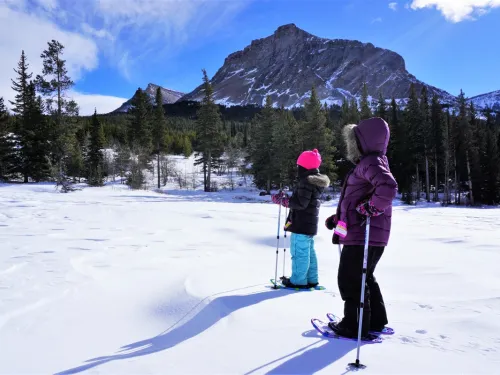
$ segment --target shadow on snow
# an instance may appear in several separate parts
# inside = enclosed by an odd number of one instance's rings
[[[206,300],[212,297],[208,297],[201,301],[182,318],[176,323],[164,332],[156,336],[140,341],[123,346],[118,354],[94,358],[87,361],[83,365],[57,373],[56,375],[71,374],[82,372],[115,360],[121,360],[139,357],[148,355],[166,350],[194,337],[208,329],[214,325],[220,320],[228,316],[232,313],[240,309],[274,298],[283,297],[295,292],[291,291],[283,290],[276,291],[272,290],[270,291],[260,292],[244,295],[233,295],[218,297],[214,299],[207,304],[192,318],[180,326],[174,328],[175,326]],[[132,351],[134,352],[119,354],[126,351]],[[228,292],[218,293],[221,294]]]

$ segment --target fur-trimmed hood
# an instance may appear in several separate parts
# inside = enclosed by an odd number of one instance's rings
[[[327,175],[319,174],[315,174],[307,176],[307,181],[313,185],[317,186],[321,188],[325,188],[329,186],[330,184],[330,180]]]
[[[355,164],[357,164],[363,155],[374,153],[378,154],[382,156],[386,154],[390,136],[389,126],[382,118],[376,117],[361,121],[359,125],[350,124],[345,126],[343,130],[343,135],[347,150],[346,158]]]

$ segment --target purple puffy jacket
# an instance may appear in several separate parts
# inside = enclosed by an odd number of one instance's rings
[[[374,206],[379,210],[385,211],[382,215],[371,218],[369,246],[387,246],[390,235],[392,212],[392,202],[397,192],[398,186],[390,170],[386,154],[390,136],[388,124],[382,118],[371,118],[360,122],[359,125],[347,125],[344,129],[344,135],[348,152],[348,158],[356,164],[346,177],[337,209],[337,218],[347,224],[347,236],[343,239],[334,234],[333,242],[348,245],[364,245],[366,227],[363,224],[366,218],[359,214],[356,210],[356,206],[363,200],[369,198]]]

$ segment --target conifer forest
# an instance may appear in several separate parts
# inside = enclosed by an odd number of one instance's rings
[[[144,170],[155,170],[158,188],[165,185],[169,176],[168,155],[196,156],[196,164],[202,168],[204,191],[218,190],[210,178],[214,175],[236,169],[239,173],[251,175],[256,186],[267,193],[274,189],[293,186],[296,175],[296,158],[302,150],[317,148],[323,157],[321,172],[329,176],[332,182],[331,191],[337,194],[352,164],[346,160],[342,132],[344,126],[375,116],[386,119],[392,134],[387,156],[404,202],[415,205],[418,201],[440,202],[444,205],[495,205],[500,203],[500,115],[489,109],[479,110],[467,100],[463,91],[454,104],[443,104],[439,96],[429,96],[425,88],[419,93],[411,84],[406,100],[369,97],[365,86],[361,100],[345,100],[341,106],[321,104],[312,86],[310,98],[304,107],[290,109],[278,108],[268,96],[264,106],[224,106],[215,103],[209,78],[203,69],[200,73],[204,96],[201,102],[184,101],[163,105],[161,89],[153,100],[141,89],[136,90],[129,113],[100,114],[97,107],[93,116],[80,116],[78,104],[66,96],[74,84],[68,73],[64,56],[64,45],[52,39],[40,56],[27,56],[22,52],[11,84],[16,94],[9,112],[4,99],[0,97],[0,180],[21,183],[54,181],[66,191],[72,190],[73,183],[85,181],[91,186],[102,186],[105,181],[119,177],[132,188],[139,189],[144,185]],[[30,69],[30,59],[42,58],[44,70],[35,77]],[[110,150],[116,156],[110,159]]]

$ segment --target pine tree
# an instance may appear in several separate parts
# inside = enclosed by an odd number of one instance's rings
[[[29,93],[28,88],[29,81],[32,77],[32,73],[28,73],[28,69],[29,65],[25,54],[23,49],[20,59],[18,63],[18,69],[13,69],[18,76],[16,80],[11,79],[12,83],[12,89],[18,93],[15,96],[15,101],[9,101],[14,106],[12,110],[15,115],[23,116],[26,112],[26,107]]]
[[[358,106],[356,99],[352,98],[349,105],[349,111],[348,124],[358,124],[360,121],[360,114]]]
[[[419,168],[419,164],[421,163],[424,150],[424,144],[423,129],[422,124],[423,122],[420,105],[413,82],[410,86],[410,93],[409,100],[404,113],[404,121],[407,134],[407,150],[410,163],[415,167],[416,201],[420,200],[420,190],[421,186]]]
[[[102,126],[97,116],[96,109],[91,120],[90,141],[86,157],[87,161],[88,175],[88,184],[91,186],[102,186],[104,182],[103,169],[104,156],[102,151],[104,147],[104,136]]]
[[[390,112],[390,117],[389,122],[391,130],[391,136],[388,149],[388,158],[394,175],[398,183],[399,192],[402,192],[404,202],[410,204],[412,200],[411,193],[411,159],[408,153],[408,134],[405,128],[405,123],[398,104],[394,98],[392,98]]]
[[[430,179],[429,160],[430,144],[432,143],[431,122],[430,113],[430,109],[427,88],[424,84],[421,91],[420,106],[421,119],[422,119],[421,127],[421,131],[423,144],[423,155],[425,162],[426,188],[426,198],[427,202],[431,202],[430,191]],[[436,185],[435,189],[439,188]]]
[[[25,182],[30,176],[35,182],[39,182],[48,179],[50,175],[50,145],[48,137],[49,129],[49,124],[43,114],[44,106],[41,97],[36,98],[36,91],[34,82],[30,81],[28,88],[28,93],[26,105],[26,112],[22,118],[22,130],[20,134],[20,141],[22,146],[23,164],[23,170],[25,177]]]
[[[372,114],[370,106],[369,99],[368,90],[366,82],[363,85],[361,100],[361,120],[368,119],[372,117]]]
[[[72,140],[69,155],[68,169],[67,170],[68,175],[73,177],[73,181],[76,182],[76,181],[80,182],[80,178],[85,175],[85,166],[83,153],[82,148],[82,144],[79,140],[77,136],[75,135]]]
[[[203,155],[200,161],[203,165],[204,175],[204,190],[207,192],[212,191],[211,176],[213,164],[217,159],[217,153],[222,154],[222,145],[223,141],[222,132],[222,121],[218,106],[215,103],[213,97],[213,90],[205,69],[203,69],[203,84],[204,96],[202,100],[201,106],[197,114],[197,135],[199,143],[199,147]]]
[[[272,161],[274,155],[273,138],[273,129],[277,126],[278,118],[276,110],[274,109],[271,97],[267,95],[265,105],[262,111],[255,116],[251,130],[250,145],[250,149],[249,154],[255,183],[258,188],[265,188],[268,193],[270,192],[273,179],[274,167]]]
[[[381,90],[379,93],[378,106],[377,104],[376,116],[381,118],[387,121],[388,120],[387,105],[385,100],[383,96]]]
[[[149,101],[147,93],[140,88],[138,88],[131,101],[131,108],[128,113],[131,115],[131,121],[129,139],[130,137],[130,144],[132,148],[137,150],[141,149],[143,153],[148,155],[153,149],[152,129],[151,122],[152,107]]]
[[[165,133],[167,124],[164,111],[163,104],[162,92],[160,87],[158,87],[156,92],[155,103],[154,119],[153,136],[155,147],[154,151],[157,156],[157,185],[159,190],[161,186],[161,164],[160,166],[161,155],[165,150]],[[184,144],[185,152],[189,152],[191,153],[190,149],[184,139]],[[190,141],[189,146],[191,146]]]
[[[439,181],[438,179],[440,166],[444,166],[446,162],[443,160],[444,156],[445,145],[444,144],[445,120],[441,105],[437,94],[434,94],[432,99],[431,108],[431,116],[430,120],[431,124],[431,130],[429,140],[429,152],[433,155],[433,160],[435,176],[435,188],[434,201],[439,201],[439,197],[438,193],[439,189]]]
[[[336,150],[333,143],[333,135],[331,130],[326,127],[326,118],[319,99],[314,86],[311,91],[311,97],[305,104],[305,120],[301,127],[301,142],[303,150],[310,150],[317,149],[322,157],[321,171],[328,175],[331,181],[336,180],[337,176],[336,174],[337,170],[333,157]]]
[[[486,116],[487,118],[485,126],[485,143],[481,151],[482,174],[483,178],[481,182],[483,186],[484,203],[491,205],[498,204],[500,201],[500,155],[498,146],[499,136],[499,131],[495,126],[491,111],[490,109],[486,109]]]
[[[64,162],[69,162],[71,158],[69,156],[71,148],[70,119],[78,116],[78,106],[75,101],[66,99],[65,93],[73,87],[74,83],[69,76],[66,64],[66,60],[63,59],[64,47],[61,43],[55,40],[51,40],[48,44],[47,49],[42,52],[41,57],[43,61],[43,66],[42,75],[37,75],[36,80],[36,85],[38,89],[46,99],[46,106],[45,110],[51,115],[54,120],[51,139],[53,161],[56,166],[58,184],[62,184],[65,190],[68,185],[65,174],[67,167]]]
[[[9,136],[9,117],[7,109],[5,105],[3,97],[0,97],[0,181],[9,179],[10,176],[15,167],[14,162],[14,157],[15,153],[14,151],[13,144]]]
[[[289,184],[293,181],[289,181],[290,164],[297,156],[292,153],[297,150],[293,146],[293,140],[289,122],[290,118],[287,114],[287,110],[280,109],[276,116],[275,122],[271,132],[270,155],[271,155],[270,166],[270,170],[272,174],[272,182],[279,186],[279,184]]]
[[[469,200],[471,205],[475,204],[473,181],[471,167],[472,156],[471,152],[473,147],[473,133],[471,130],[471,121],[475,121],[475,115],[473,120],[468,117],[467,104],[464,92],[461,89],[457,102],[458,100],[459,113],[456,121],[457,153],[458,162],[461,162],[465,169],[467,177],[469,190]]]

